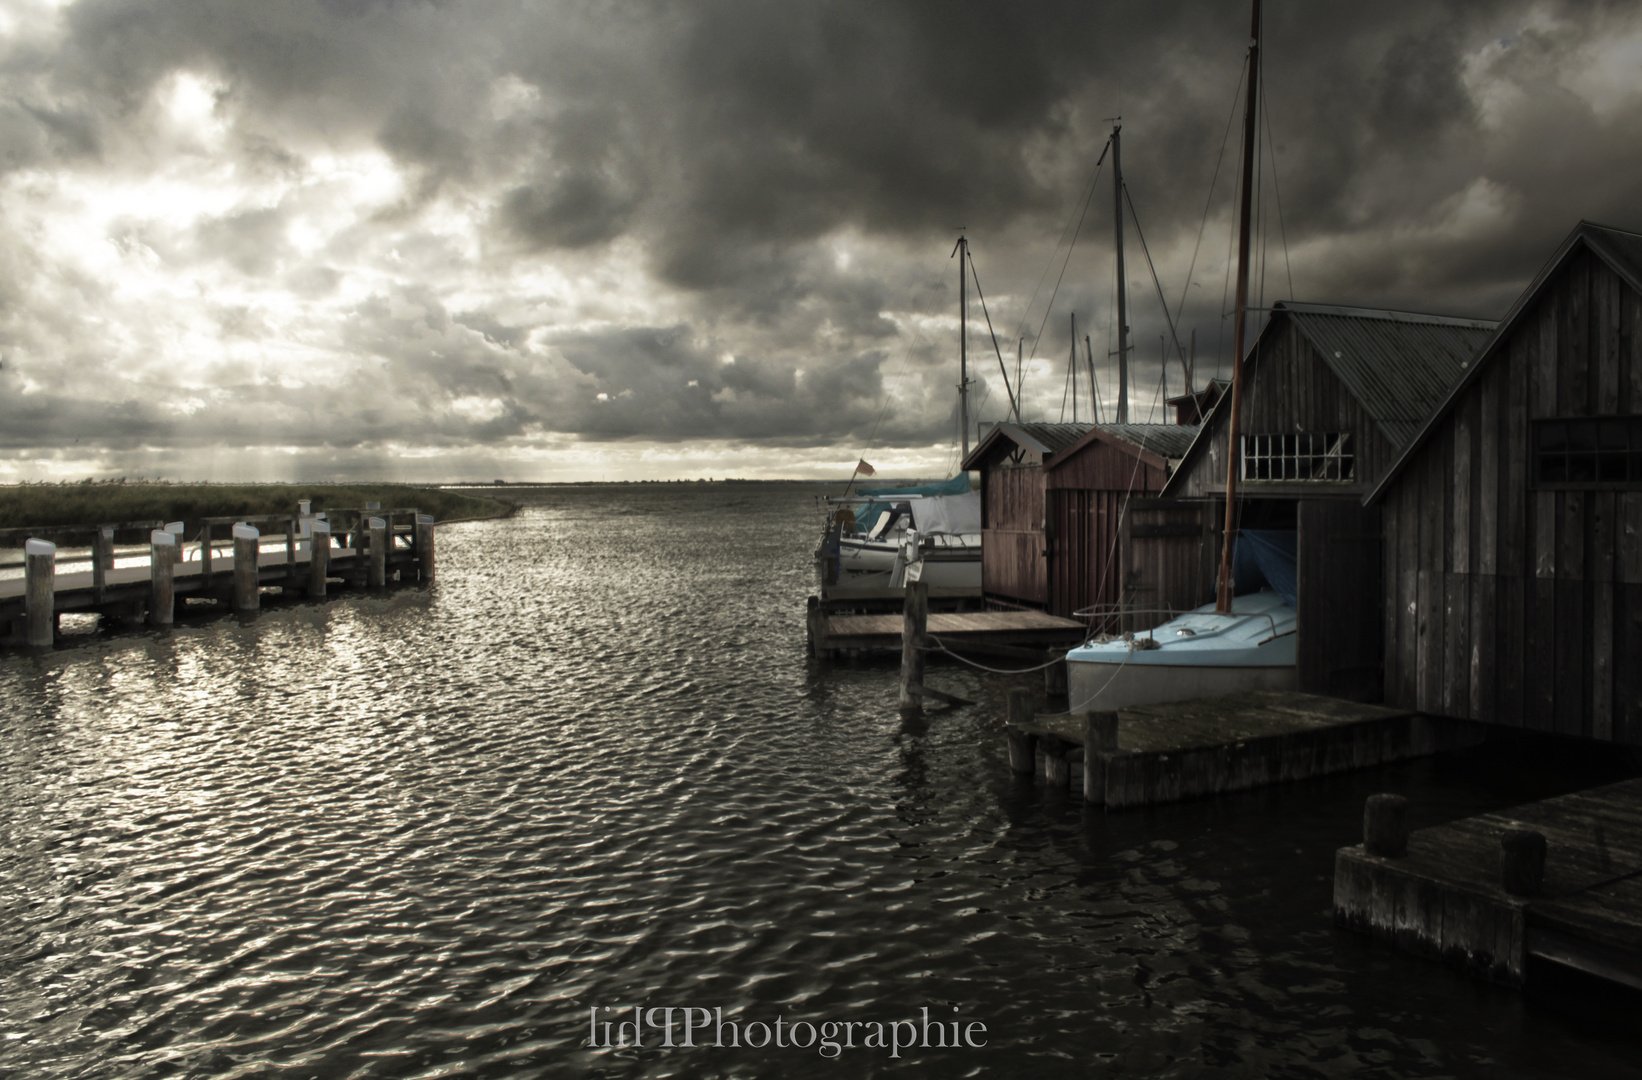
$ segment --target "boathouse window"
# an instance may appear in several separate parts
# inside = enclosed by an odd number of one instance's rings
[[[1618,485],[1633,486],[1642,484],[1642,416],[1570,418],[1534,422],[1535,454],[1535,476],[1538,484],[1558,486],[1597,486]]]
[[[1292,434],[1246,435],[1241,438],[1242,479],[1247,480],[1294,481],[1355,481],[1355,458],[1351,433],[1296,433]]]

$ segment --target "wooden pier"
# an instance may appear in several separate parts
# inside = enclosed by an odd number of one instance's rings
[[[1127,708],[1115,712],[1034,716],[1023,691],[1012,694],[1006,727],[1012,770],[1023,776],[1036,775],[1059,791],[1080,791],[1087,802],[1117,809],[1173,802],[1362,768],[1480,741],[1474,728],[1411,712],[1303,693],[1267,691]]]
[[[1400,796],[1374,796],[1365,812],[1365,844],[1340,849],[1336,857],[1334,900],[1336,922],[1416,954],[1440,960],[1515,989],[1528,985],[1531,957],[1642,990],[1642,781],[1626,781],[1399,835],[1395,813]]]
[[[0,579],[0,644],[44,648],[55,642],[60,614],[80,612],[167,627],[189,599],[225,603],[239,613],[258,609],[262,590],[270,588],[309,597],[324,597],[331,582],[357,587],[381,588],[393,583],[434,578],[433,518],[410,508],[383,509],[369,506],[307,513],[240,518],[204,517],[193,540],[182,539],[183,523],[140,522],[19,529],[0,531],[0,543],[24,543],[24,577]],[[83,565],[86,569],[64,572],[57,567],[57,541],[83,538],[90,539],[89,553],[64,557],[65,566]],[[147,544],[115,545],[118,537],[146,538]]]
[[[922,632],[932,645],[953,651],[1043,661],[1049,648],[1063,654],[1066,648],[1079,644],[1089,633],[1085,623],[1036,611],[984,611],[979,589],[928,587],[928,623]],[[903,648],[903,611],[910,589],[833,589],[808,600],[807,624],[810,654],[821,660],[847,655],[899,653]]]

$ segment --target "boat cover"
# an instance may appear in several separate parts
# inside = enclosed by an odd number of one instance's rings
[[[981,505],[979,492],[967,492],[963,494],[921,498],[910,503],[916,529],[923,535],[977,533],[981,532]]]
[[[1253,593],[1268,587],[1278,594],[1289,607],[1297,608],[1297,533],[1292,530],[1254,530],[1244,529],[1239,531],[1233,557],[1233,578],[1238,596]]]
[[[945,482],[901,487],[881,488],[858,488],[859,495],[875,498],[905,498],[915,496],[936,496],[955,495],[967,493],[971,490],[968,473],[961,473]]]

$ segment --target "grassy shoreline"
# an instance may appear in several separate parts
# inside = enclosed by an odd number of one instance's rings
[[[184,521],[191,535],[203,517],[252,516],[295,513],[299,499],[312,499],[312,510],[360,508],[370,501],[389,509],[413,507],[440,520],[506,517],[517,508],[513,502],[467,494],[398,484],[175,484],[159,482],[105,482],[91,483],[0,485],[0,529],[111,524],[145,520]]]

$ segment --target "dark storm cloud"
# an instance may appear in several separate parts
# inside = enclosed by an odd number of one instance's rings
[[[1221,158],[1248,33],[1245,5],[1207,0],[1152,4],[700,0],[660,6],[605,0],[553,4],[83,0],[55,28],[0,42],[0,171],[163,173],[177,162],[216,154],[237,178],[285,178],[287,195],[166,226],[130,209],[108,238],[126,260],[151,257],[172,271],[212,265],[245,290],[281,288],[299,305],[323,305],[348,370],[309,390],[278,389],[272,376],[232,383],[240,399],[267,407],[256,423],[226,423],[223,437],[361,445],[416,427],[427,442],[522,440],[558,432],[595,440],[741,439],[779,447],[949,437],[951,348],[910,324],[953,310],[949,250],[956,227],[967,227],[981,252],[999,334],[1034,333],[1042,310],[1024,307],[1057,239],[1075,216],[1115,114],[1123,113],[1125,176],[1154,252],[1183,264],[1203,219],[1210,175],[1220,170],[1202,266],[1223,257],[1237,134]],[[1629,9],[1599,3],[1275,1],[1267,5],[1263,222],[1275,245],[1267,285],[1306,299],[1496,316],[1578,217],[1642,227],[1642,98],[1582,91],[1593,46],[1639,29]],[[0,351],[22,351],[30,374],[16,420],[32,446],[86,436],[143,442],[210,434],[212,423],[135,408],[109,389],[101,406],[65,404],[79,382],[95,399],[99,354],[162,347],[175,333],[132,326],[115,349],[91,310],[115,290],[14,253],[0,264]],[[365,148],[388,155],[406,178],[397,202],[299,252],[290,230],[318,195],[306,172],[320,156]],[[1103,179],[1039,355],[1064,355],[1065,311],[1100,312],[1111,197]],[[225,133],[215,150],[155,130],[153,94],[179,71],[207,77]],[[226,342],[296,335],[253,295],[201,299]],[[1163,327],[1139,258],[1132,257],[1135,338],[1153,343]],[[1197,280],[1183,329],[1218,330],[1220,278]],[[460,212],[472,221],[468,237],[425,216]],[[391,386],[397,402],[365,404],[370,385]],[[1184,265],[1169,264],[1171,303],[1184,289]],[[28,225],[12,223],[7,243],[25,243]],[[903,397],[885,418],[886,387]]]

